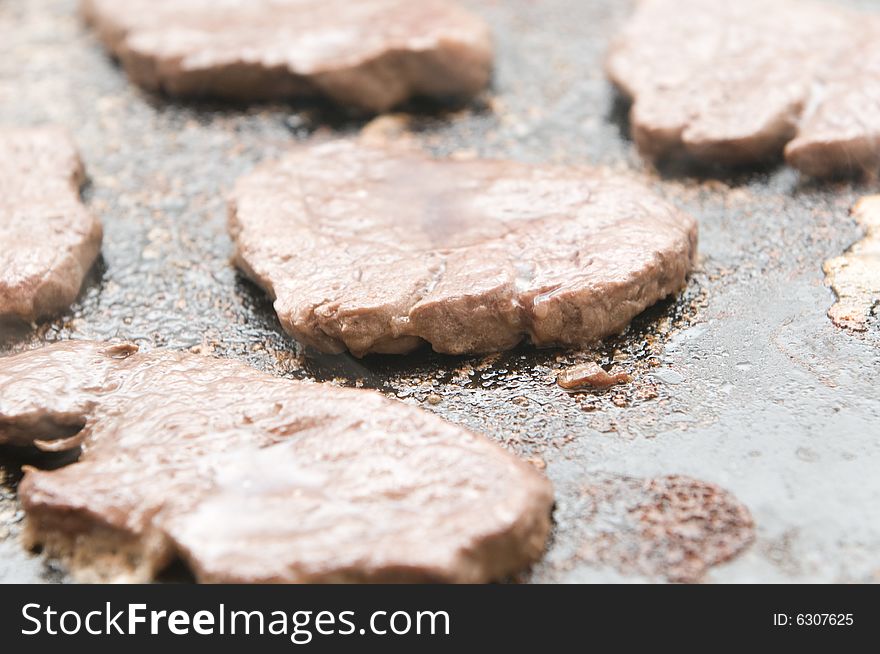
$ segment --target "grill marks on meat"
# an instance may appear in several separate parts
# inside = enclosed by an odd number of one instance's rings
[[[99,253],[102,237],[101,223],[80,202],[79,188],[84,176],[83,168],[73,143],[63,131],[52,128],[0,129],[0,320],[13,318],[29,321],[52,315],[65,309],[76,299],[85,276]]]
[[[235,362],[165,351],[139,354],[134,346],[66,342],[0,360],[0,442],[26,443],[27,436],[40,441],[65,438],[56,450],[77,444],[68,439],[71,424],[82,424],[80,461],[50,473],[29,468],[18,490],[26,512],[28,541],[66,558],[82,580],[148,580],[176,556],[182,556],[201,582],[488,581],[520,571],[542,553],[549,530],[553,491],[544,477],[488,440],[424,412],[373,393],[277,379]]]
[[[654,160],[682,156],[706,163],[753,164],[785,155],[789,163],[812,176],[830,176],[876,169],[880,163],[880,17],[859,14],[826,4],[800,0],[745,0],[738,2],[705,2],[701,0],[640,0],[636,13],[611,46],[606,66],[611,80],[634,101],[631,113],[632,134],[641,152]]]
[[[236,245],[236,265],[272,295],[282,326],[297,339],[327,353],[349,350],[355,355],[410,352],[427,341],[438,352],[454,354],[498,351],[512,348],[527,336],[536,346],[583,345],[624,329],[631,319],[646,308],[683,287],[696,255],[697,223],[637,184],[581,168],[537,167],[512,162],[435,160],[414,149],[376,147],[349,140],[296,149],[278,162],[265,165],[236,183],[230,214],[230,231]]]
[[[414,96],[469,97],[481,91],[490,81],[493,55],[489,26],[452,0],[252,0],[82,0],[82,12],[111,51],[118,57],[134,82],[150,90],[161,90],[173,96],[212,96],[245,101],[319,95],[366,110],[384,111]]]

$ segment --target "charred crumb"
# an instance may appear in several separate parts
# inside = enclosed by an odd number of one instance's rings
[[[633,379],[628,373],[607,371],[594,362],[590,362],[561,371],[557,375],[556,382],[562,388],[569,391],[574,391],[589,388],[605,390],[617,385],[629,383]]]

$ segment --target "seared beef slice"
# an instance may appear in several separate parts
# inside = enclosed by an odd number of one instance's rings
[[[134,0],[82,0],[82,11],[107,46],[121,61],[131,79],[143,87],[181,97],[210,96],[246,101],[320,95],[346,105],[382,112],[414,96],[469,97],[481,91],[489,82],[492,65],[492,42],[487,24],[452,0]]]
[[[76,299],[85,276],[100,251],[102,236],[101,223],[80,203],[79,188],[84,176],[83,168],[75,147],[66,133],[56,128],[0,129],[0,319],[14,318],[31,321],[63,311]]]
[[[637,313],[682,288],[695,259],[697,232],[695,221],[638,184],[588,169],[529,165],[506,161],[435,160],[416,150],[386,148],[345,141],[300,148],[238,181],[234,191],[230,221],[238,266],[272,296],[283,327],[299,340],[328,353],[407,353],[427,342],[438,352],[456,354],[509,350],[526,337],[537,346],[563,345],[580,346],[623,330]]]
[[[549,531],[553,492],[547,479],[484,437],[373,392],[278,379],[235,362],[167,351],[139,354],[134,346],[69,341],[0,360],[0,442],[27,444],[27,434],[43,449],[83,448],[78,462],[54,471],[28,469],[18,491],[26,513],[28,541],[66,559],[81,580],[148,580],[178,555],[202,582],[369,582],[408,581],[479,582],[503,578],[524,568],[542,554]]]
[[[634,102],[631,113],[633,136],[641,152],[654,159],[682,156],[706,163],[752,164],[779,157],[783,152],[790,163],[809,175],[823,176],[875,170],[880,162],[880,16],[856,13],[835,5],[804,0],[740,0],[731,3],[700,0],[639,0],[635,14],[612,44],[607,63],[609,76]]]

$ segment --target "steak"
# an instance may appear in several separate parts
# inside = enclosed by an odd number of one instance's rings
[[[469,97],[481,91],[490,81],[493,55],[489,25],[451,0],[249,0],[82,0],[82,12],[106,45],[121,61],[132,81],[148,89],[182,97],[210,96],[247,101],[321,95],[346,105],[373,111],[384,111],[414,96]]]
[[[0,442],[26,444],[28,439],[42,449],[67,450],[81,445],[80,461],[54,471],[27,470],[18,490],[27,518],[27,542],[65,559],[80,579],[146,581],[179,556],[202,582],[391,582],[406,581],[485,582],[518,572],[541,555],[548,535],[553,495],[548,480],[486,438],[373,392],[275,378],[235,362],[170,351],[138,353],[135,346],[68,341],[0,360]]]
[[[594,361],[561,371],[557,376],[557,384],[565,390],[574,391],[589,388],[604,390],[620,384],[628,383],[633,380],[630,375],[624,372],[618,372],[612,373],[607,371]]]
[[[789,162],[807,174],[818,177],[838,176],[842,174],[863,172],[876,173],[880,167],[880,18],[873,18],[858,26],[854,25],[847,35],[848,44],[827,60],[820,77],[820,85],[815,86],[800,124],[797,136],[786,146],[785,155]]]
[[[230,209],[230,231],[236,246],[236,264],[272,296],[282,326],[299,341],[329,353],[408,353],[427,342],[438,352],[452,354],[491,352],[513,348],[527,336],[535,346],[581,346],[624,329],[636,314],[682,288],[696,256],[697,223],[636,183],[588,169],[529,165],[507,161],[475,160],[436,160],[410,147],[382,147],[349,140],[297,148],[279,161],[262,166],[236,183]]]
[[[30,322],[63,311],[76,299],[86,275],[99,253],[102,237],[101,223],[80,203],[79,189],[84,177],[83,167],[74,145],[66,133],[56,128],[0,129],[0,266],[0,319],[19,319]]]
[[[806,0],[744,0],[724,3],[699,0],[641,0],[633,17],[613,43],[606,63],[610,79],[634,102],[630,113],[633,137],[642,154],[654,159],[683,158],[729,165],[755,164],[785,155],[789,163],[812,176],[830,176],[876,169],[880,163],[880,18]]]
[[[756,541],[756,526],[748,507],[732,493],[712,483],[680,475],[671,475],[654,478],[638,478],[592,473],[582,488],[583,505],[568,508],[582,510],[576,529],[583,531],[578,555],[585,563],[610,565],[626,575],[665,579],[673,583],[700,583],[711,568],[731,560],[745,552]]]

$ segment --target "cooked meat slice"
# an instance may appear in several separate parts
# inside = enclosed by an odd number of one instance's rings
[[[880,301],[880,195],[864,197],[853,209],[853,214],[857,222],[865,229],[865,236],[855,244],[844,254],[825,262],[824,268],[827,283],[832,287],[837,297],[837,301],[827,313],[835,325],[855,331],[866,331],[869,319],[875,307]]]
[[[238,363],[163,350],[140,355],[133,346],[69,341],[0,360],[0,439],[23,444],[28,433],[38,441],[59,435],[58,426],[81,425],[79,462],[54,471],[28,470],[19,487],[30,542],[66,559],[81,579],[147,580],[176,556],[183,557],[200,581],[224,582],[448,581],[479,582],[502,578],[523,569],[542,553],[548,533],[553,490],[543,476],[487,439],[446,422],[433,415],[373,393],[275,378]],[[63,446],[78,444],[68,437]]]
[[[301,148],[239,180],[234,190],[230,222],[239,267],[272,295],[281,324],[294,337],[327,353],[407,353],[427,341],[437,352],[457,354],[511,349],[527,335],[536,346],[583,345],[624,329],[633,317],[659,300],[681,289],[695,260],[697,223],[636,183],[582,168],[535,166],[506,161],[435,160],[414,149],[377,147],[348,140]]]
[[[612,44],[607,63],[608,75],[634,102],[631,112],[632,133],[639,149],[650,158],[685,157],[708,163],[751,164],[779,157],[784,149],[789,162],[810,175],[831,175],[876,168],[880,160],[880,74],[880,18],[808,0],[745,0],[725,3],[700,0],[640,0],[635,15]]]
[[[173,96],[213,96],[244,101],[322,95],[346,105],[382,112],[414,96],[468,97],[482,90],[491,79],[492,47],[488,24],[450,0],[229,0],[82,0],[82,11],[107,46],[119,58],[133,82],[151,90],[161,90]]]
[[[102,237],[101,223],[80,203],[79,188],[84,176],[83,168],[75,147],[66,133],[56,128],[0,129],[0,263],[0,319],[14,318],[31,321],[63,311],[76,299],[85,276],[99,253]]]
[[[807,174],[818,177],[874,171],[880,166],[880,19],[875,19],[858,29],[854,28],[849,36],[852,42],[837,55],[829,59],[820,77],[820,83],[814,86],[809,105],[800,124],[797,137],[786,146],[785,154],[789,162]]]

